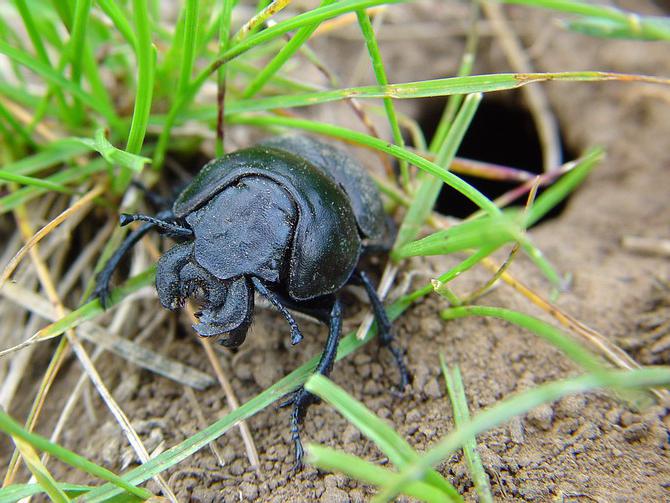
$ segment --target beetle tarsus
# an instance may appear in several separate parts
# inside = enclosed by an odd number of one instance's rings
[[[293,406],[291,417],[291,438],[294,444],[295,452],[295,461],[293,471],[299,471],[303,465],[304,450],[300,436],[300,426],[303,422],[307,411],[310,405],[319,402],[318,397],[307,391],[301,386],[287,402]]]
[[[257,291],[263,296],[276,308],[289,324],[291,328],[291,344],[295,345],[301,342],[303,338],[303,336],[295,320],[276,295],[271,292],[262,282],[259,278],[253,277],[252,282]]]

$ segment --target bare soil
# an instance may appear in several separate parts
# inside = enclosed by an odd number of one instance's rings
[[[559,270],[572,275],[571,288],[556,300],[556,305],[630,351],[642,363],[667,365],[670,357],[667,343],[670,314],[670,260],[663,256],[634,252],[622,246],[624,236],[668,238],[670,217],[670,95],[665,88],[626,83],[553,83],[544,85],[570,148],[579,152],[598,144],[606,148],[607,158],[576,193],[561,216],[534,229],[530,236]],[[544,406],[478,438],[479,449],[497,499],[537,501],[660,501],[670,499],[670,450],[667,411],[659,405],[635,412],[607,393],[591,393]],[[397,377],[390,358],[373,343],[336,365],[331,378],[392,424],[419,451],[427,449],[453,428],[453,420],[439,368],[438,353],[445,353],[448,363],[460,365],[472,414],[515,392],[577,373],[577,368],[550,345],[518,328],[494,319],[463,319],[444,323],[437,314],[447,304],[433,295],[410,309],[394,324],[414,378],[411,390],[401,399],[390,393]],[[238,430],[232,430],[217,441],[226,464],[221,468],[207,447],[166,473],[166,479],[182,501],[288,501],[361,502],[373,495],[371,488],[338,475],[320,473],[309,467],[293,476],[288,411],[271,407],[249,420],[261,460],[260,473],[250,468]],[[534,48],[533,63],[539,72],[590,69],[670,76],[667,44],[624,41],[601,41],[560,30],[547,14],[514,7],[508,11],[526,46]],[[196,414],[182,387],[109,354],[99,367],[151,451],[163,442],[171,447],[199,429]],[[298,348],[290,348],[283,320],[271,311],[261,310],[246,343],[236,355],[221,352],[221,361],[241,401],[251,398],[322,348],[326,333],[318,325],[303,323],[307,337]],[[394,42],[392,29],[386,26],[382,44],[393,82],[416,80],[453,74],[462,45],[462,36],[421,36],[422,30]],[[110,415],[95,396],[90,399],[96,418],[83,405],[64,433],[63,444],[118,472],[137,461]],[[377,448],[328,406],[320,405],[311,408],[303,432],[304,441],[315,441],[380,463],[385,460]],[[207,361],[184,316],[177,336],[166,339],[160,330],[145,344],[208,372]],[[450,19],[445,25],[457,33],[465,21],[448,17],[461,11],[450,2],[437,5],[391,8],[386,21],[394,24],[406,19],[428,31],[436,28],[433,19]],[[334,67],[343,67],[359,53],[361,44],[339,38],[315,46]],[[512,308],[544,318],[544,314],[507,286],[500,286],[481,300],[485,304]],[[465,463],[459,453],[439,468],[469,500],[476,499]],[[477,72],[511,71],[497,42],[484,35]],[[447,269],[458,258],[447,257],[405,264],[404,272],[419,271],[415,286]],[[196,394],[208,423],[226,414],[225,398],[216,387]],[[520,257],[510,273],[546,296],[550,287],[529,261]],[[490,273],[478,269],[460,279],[456,290],[464,293],[482,284]],[[72,364],[51,394],[66,397],[80,370]],[[79,476],[54,463],[55,476],[75,481]],[[313,112],[335,117],[341,110],[332,107]],[[651,3],[634,2],[634,8],[655,12]],[[0,449],[3,465],[10,447],[3,438]],[[143,304],[145,309],[159,309],[156,301]],[[50,432],[48,415],[39,430]],[[403,109],[411,113],[413,104],[403,103]],[[26,404],[16,403],[17,414]],[[354,329],[353,319],[344,328]]]

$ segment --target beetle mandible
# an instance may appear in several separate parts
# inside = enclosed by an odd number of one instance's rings
[[[340,290],[348,284],[361,284],[369,297],[379,331],[381,344],[389,348],[399,368],[401,390],[409,382],[402,352],[394,346],[390,321],[370,279],[357,265],[364,254],[388,249],[391,233],[378,191],[361,165],[341,150],[306,136],[281,136],[208,162],[179,195],[170,209],[159,212],[155,217],[139,214],[121,216],[121,226],[137,220],[146,222],[129,234],[98,276],[95,294],[105,307],[109,302],[109,282],[122,257],[145,234],[154,228],[175,240],[176,244],[161,256],[157,265],[156,287],[161,305],[171,311],[180,308],[188,297],[199,296],[202,306],[193,329],[202,337],[218,337],[223,346],[237,347],[244,341],[252,319],[255,291],[268,300],[289,323],[291,344],[299,344],[303,336],[289,309],[308,314],[329,326],[327,342],[315,371],[328,376],[333,366],[341,333],[342,315]],[[297,467],[301,466],[303,451],[299,431],[307,410],[317,398],[300,387],[285,404],[293,406],[290,423]]]

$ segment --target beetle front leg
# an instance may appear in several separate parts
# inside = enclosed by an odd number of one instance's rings
[[[129,233],[121,245],[115,251],[111,256],[101,271],[97,275],[95,288],[90,298],[99,298],[101,304],[104,310],[109,306],[111,301],[110,296],[109,286],[111,278],[114,272],[118,267],[124,255],[138,243],[140,239],[155,227],[153,223],[146,223],[139,228]]]
[[[277,296],[267,289],[260,279],[253,277],[252,282],[257,291],[267,299],[280,313],[287,321],[291,328],[291,344],[295,345],[301,342],[303,338],[303,336],[295,320]]]
[[[295,449],[295,461],[294,470],[299,470],[302,466],[302,460],[304,455],[304,451],[300,437],[300,426],[303,422],[307,411],[310,405],[318,402],[318,398],[301,386],[295,393],[292,398],[283,404],[282,406],[292,405],[291,424],[291,434]],[[340,298],[336,297],[330,312],[329,325],[329,333],[325,348],[317,365],[315,372],[327,377],[330,373],[333,367],[335,361],[342,328],[342,311]]]
[[[162,255],[158,262],[156,276],[156,287],[161,305],[167,309],[175,310],[183,305],[184,298],[180,276],[180,272],[186,265],[190,259],[193,247],[193,243],[181,243],[176,245]]]

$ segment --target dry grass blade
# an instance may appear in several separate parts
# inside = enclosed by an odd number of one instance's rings
[[[357,17],[356,13],[348,13],[335,18],[321,23],[318,28],[314,31],[313,36],[320,36],[325,35],[331,32],[357,23]],[[387,6],[382,5],[366,9],[366,11],[369,16],[374,17],[383,12],[387,9]]]
[[[199,340],[203,347],[212,366],[220,384],[225,393],[228,404],[231,410],[239,409],[239,403],[231,384],[222,367],[213,349],[209,340],[199,336]],[[253,468],[260,471],[260,461],[256,447],[247,423],[243,421],[239,423],[240,432],[242,437],[249,462]],[[197,323],[196,317],[195,319],[193,306],[187,302],[187,309],[189,316],[193,323]]]
[[[78,327],[77,334],[107,350],[142,368],[146,369],[185,385],[199,389],[204,389],[214,384],[214,379],[209,375],[173,359],[166,357],[135,342],[114,334],[95,323],[88,321]],[[50,321],[57,321],[60,317],[56,310],[47,299],[18,285],[8,284],[1,290],[3,294],[12,301],[39,316]],[[51,338],[34,335],[23,342],[13,347],[0,351],[0,357]],[[71,311],[64,308],[63,313],[67,314]]]
[[[105,189],[105,185],[99,184],[92,189],[76,202],[60,214],[27,240],[25,244],[13,258],[11,259],[0,277],[0,288],[9,278],[24,256],[41,240],[51,232],[59,225],[75,213],[85,207],[95,198],[101,195]]]
[[[12,113],[12,115],[26,125],[34,124],[34,125],[34,129],[42,138],[48,142],[52,142],[57,140],[58,136],[54,134],[52,128],[40,122],[35,124],[33,120],[34,118],[32,114],[13,102],[1,96],[0,97],[0,102],[6,109]]]
[[[10,405],[29,366],[32,354],[32,349],[27,349],[11,360],[8,372],[4,376],[0,376],[0,381],[3,383],[0,387],[0,409],[9,410]],[[25,326],[24,334],[31,334],[36,330],[41,322],[40,316],[32,315],[29,319]]]
[[[492,288],[493,288],[503,274],[508,270],[519,251],[521,247],[520,243],[517,241],[501,266],[487,282],[481,287],[471,294],[462,299],[463,304],[470,304],[482,296]],[[525,208],[526,213],[535,199],[540,182],[540,176],[535,177],[535,178],[527,199]]]
[[[561,324],[582,338],[586,344],[597,351],[618,368],[629,370],[642,368],[632,357],[602,334],[584,324],[562,310],[529,288],[506,272],[501,275],[502,280],[524,296],[537,306],[549,314]],[[670,404],[670,391],[659,389],[651,389],[662,404]],[[486,257],[482,262],[485,267],[494,272],[501,267],[492,260]]]
[[[142,462],[146,462],[150,459],[147,451],[138,435],[133,428],[124,412],[120,408],[103,382],[88,354],[73,330],[69,329],[65,333],[75,353],[101,397],[118,423]],[[33,246],[28,249],[42,287],[45,291],[59,318],[63,317],[66,311],[61,301],[50,273],[46,265],[40,256],[37,246]],[[18,226],[26,242],[30,242],[32,233],[25,208],[21,206],[15,210]],[[155,480],[169,499],[177,503],[176,497],[160,474],[155,476]]]
[[[549,172],[557,168],[561,163],[561,148],[558,124],[552,112],[543,87],[539,86],[523,86],[522,91],[534,120],[543,149],[543,166],[545,172]],[[509,62],[515,72],[528,74],[534,71],[530,61],[515,32],[509,25],[499,4],[491,2],[482,2],[481,6],[489,20],[494,31],[499,40]]]
[[[74,410],[75,405],[79,402],[81,393],[86,382],[88,382],[88,377],[86,372],[82,372],[75,386],[69,396],[63,408],[56,424],[50,438],[50,442],[57,443],[67,420],[71,415]],[[91,357],[91,361],[94,365],[103,352],[102,348],[97,348]],[[42,461],[45,465],[48,460],[48,455],[44,454]]]
[[[192,388],[186,387],[184,389],[186,397],[191,403],[192,408],[196,415],[199,427],[203,429],[209,425],[203,413],[202,409]],[[208,444],[211,450],[220,466],[225,466],[225,461],[217,446],[216,441],[213,441]]]
[[[638,253],[658,255],[666,257],[670,257],[670,239],[652,238],[629,236],[625,236],[622,240],[622,246],[628,250]]]

